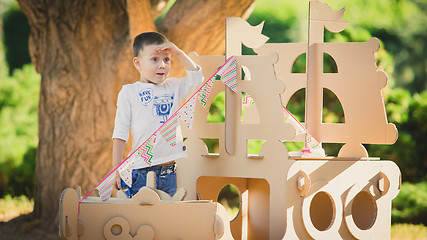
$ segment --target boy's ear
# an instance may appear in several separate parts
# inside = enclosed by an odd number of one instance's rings
[[[139,61],[138,57],[134,57],[133,60],[134,65],[139,71],[140,67],[140,59]]]

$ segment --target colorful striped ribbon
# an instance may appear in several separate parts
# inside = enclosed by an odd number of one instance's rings
[[[218,71],[217,75],[219,75],[224,84],[230,88],[230,89],[236,93],[238,92],[237,89],[237,66],[236,57],[232,56],[229,61],[226,62]]]
[[[175,147],[176,145],[176,130],[178,126],[178,124],[179,114],[173,114],[168,121],[159,128],[159,130],[158,130],[163,137],[171,146]]]
[[[215,78],[210,78],[203,86],[203,88],[199,90],[199,92],[198,96],[201,103],[203,107],[205,107],[207,103],[208,97],[210,93],[210,92],[215,80]]]
[[[115,177],[115,171],[111,172],[110,173],[95,189],[96,189],[100,192],[98,193],[100,197],[104,202],[110,198],[113,188],[114,181]]]

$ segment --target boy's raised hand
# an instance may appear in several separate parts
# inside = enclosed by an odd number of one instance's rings
[[[164,51],[176,56],[187,70],[193,71],[197,71],[198,67],[194,61],[183,51],[174,44],[171,42],[160,44],[159,47],[155,49],[160,52]]]
[[[171,42],[167,42],[160,45],[159,46],[159,47],[155,49],[160,52],[168,52],[173,55],[178,56],[182,54],[184,52],[176,46],[176,45]]]

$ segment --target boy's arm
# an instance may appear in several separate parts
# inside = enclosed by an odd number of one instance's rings
[[[114,138],[113,141],[113,154],[112,152],[113,158],[113,163],[112,161],[113,169],[114,169],[121,163],[125,145],[126,142],[124,140],[116,138]],[[121,189],[121,180],[119,172],[116,169],[115,174],[115,178],[114,185],[119,189]]]
[[[197,65],[185,52],[180,49],[174,44],[170,42],[169,42],[161,45],[158,49],[158,51],[170,51],[172,55],[175,55],[183,65],[186,70],[192,71],[196,71],[198,70],[198,66]]]

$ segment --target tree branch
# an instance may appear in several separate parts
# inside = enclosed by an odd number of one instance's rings
[[[170,0],[150,0],[151,4],[151,12],[154,22],[157,19],[166,7],[166,6],[169,1]]]
[[[127,10],[129,18],[130,37],[132,40],[139,34],[143,32],[150,31],[156,31],[156,27],[154,23],[151,7],[151,3],[150,0],[127,0]]]
[[[165,17],[157,26],[158,30],[166,35],[170,41],[174,42],[183,50],[187,53],[194,51],[201,55],[224,54],[225,48],[225,17],[241,17],[246,19],[253,10],[254,0],[238,0],[216,1],[211,1],[207,3],[203,0],[191,0],[181,1],[177,0]],[[183,68],[178,65],[176,68],[175,65],[172,74],[179,76],[184,72],[177,69],[178,68]]]

